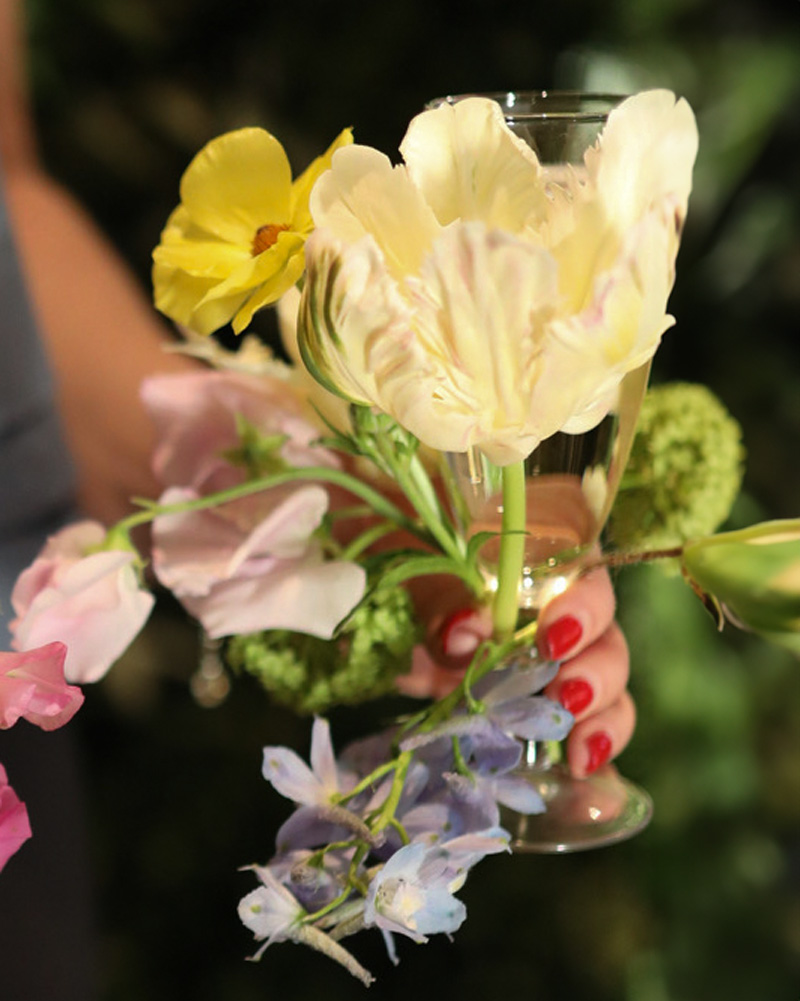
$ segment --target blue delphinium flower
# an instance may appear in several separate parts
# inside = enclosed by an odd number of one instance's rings
[[[422,842],[414,842],[399,849],[373,878],[365,901],[364,922],[366,926],[374,925],[384,931],[404,934],[418,942],[425,942],[430,934],[455,932],[466,917],[466,907],[453,895],[463,884],[469,869],[486,854],[508,850],[508,835],[499,829],[492,829],[431,847]]]
[[[522,749],[521,739],[563,739],[573,719],[562,707],[538,693],[555,675],[557,665],[523,662],[490,675],[474,687],[466,706],[435,726],[420,727],[403,738],[401,727],[350,746],[336,761],[326,720],[314,720],[309,767],[293,750],[283,747],[265,747],[263,774],[276,790],[298,806],[278,832],[277,853],[266,869],[255,868],[263,884],[240,903],[241,920],[266,944],[288,938],[323,950],[367,982],[368,975],[337,942],[364,927],[379,928],[392,960],[397,961],[393,936],[396,932],[423,943],[430,934],[455,932],[467,915],[463,903],[455,897],[471,867],[489,853],[508,850],[510,835],[499,826],[500,804],[528,814],[542,811],[545,805],[532,785],[514,774]]]

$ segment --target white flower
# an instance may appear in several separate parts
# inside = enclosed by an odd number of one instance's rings
[[[267,947],[275,942],[284,941],[297,938],[300,923],[306,912],[288,889],[279,882],[267,867],[253,867],[263,885],[244,896],[238,906],[238,914],[243,924],[253,933],[256,940],[264,942],[252,959],[259,959]]]
[[[666,313],[681,225],[686,212],[698,135],[690,107],[667,91],[650,91],[628,99],[611,113],[602,136],[578,167],[543,167],[531,149],[507,128],[499,104],[475,97],[425,112],[413,120],[401,147],[405,163],[394,167],[381,153],[356,145],[338,151],[312,192],[311,209],[317,229],[306,245],[307,277],[299,314],[299,344],[308,367],[326,386],[359,403],[381,408],[433,449],[461,452],[478,445],[493,462],[501,465],[524,458],[542,440],[560,429],[574,434],[595,426],[613,405],[621,378],[650,359],[672,319]]]

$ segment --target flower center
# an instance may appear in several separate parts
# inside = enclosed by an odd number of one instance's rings
[[[259,227],[255,235],[252,246],[252,256],[255,257],[273,246],[276,242],[280,233],[289,229],[288,224],[269,224]]]

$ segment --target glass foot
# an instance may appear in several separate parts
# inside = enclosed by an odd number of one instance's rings
[[[501,823],[512,835],[511,847],[514,852],[563,853],[590,849],[626,840],[645,828],[652,817],[652,801],[645,791],[621,776],[613,765],[608,764],[585,779],[575,779],[564,765],[556,764],[545,767],[521,769],[516,773],[528,778],[548,805],[545,813],[525,816],[509,809],[501,809]]]

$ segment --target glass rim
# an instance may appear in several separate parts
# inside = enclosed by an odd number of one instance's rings
[[[505,117],[520,121],[568,120],[591,123],[605,121],[611,111],[630,95],[599,91],[583,91],[576,89],[543,89],[533,90],[470,92],[442,96],[425,103],[426,110],[435,108],[445,104],[453,105],[469,97],[482,97],[495,101],[504,111]]]

